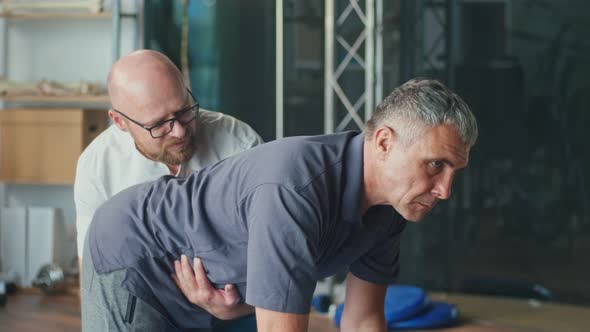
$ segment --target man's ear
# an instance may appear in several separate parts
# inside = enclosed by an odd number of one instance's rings
[[[111,108],[108,112],[108,115],[112,121],[120,130],[124,131],[128,131],[127,124],[122,118],[123,117],[112,109]]]
[[[373,137],[374,147],[376,150],[377,155],[380,159],[383,158],[392,150],[396,140],[396,134],[392,128],[387,126],[379,127],[375,132]]]

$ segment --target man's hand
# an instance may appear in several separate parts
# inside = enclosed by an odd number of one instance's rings
[[[204,309],[217,318],[225,320],[237,318],[254,312],[254,308],[245,304],[239,304],[240,297],[234,285],[230,284],[225,285],[224,289],[217,289],[213,287],[207,277],[200,258],[195,257],[193,263],[193,269],[190,265],[186,256],[182,255],[180,261],[174,261],[175,275],[171,276],[177,286],[188,300],[190,302]]]

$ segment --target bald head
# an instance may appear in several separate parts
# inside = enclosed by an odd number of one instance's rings
[[[150,50],[139,50],[124,56],[113,65],[107,79],[108,91],[113,107],[124,112],[130,116],[138,116],[137,112],[143,112],[147,110],[164,107],[167,101],[180,99],[185,100],[186,94],[181,74],[175,65],[164,55],[158,52]]]
[[[180,110],[184,110],[193,105],[193,101],[184,84],[181,74],[174,64],[163,54],[149,50],[138,50],[123,57],[113,65],[108,77],[108,89],[113,109],[108,112],[113,123],[121,130],[129,133],[133,139],[137,150],[148,159],[165,163],[175,175],[178,166],[192,157],[195,149],[196,120],[185,124],[177,124],[170,127],[171,131],[163,136],[154,138],[151,130],[153,126],[171,124],[176,122],[165,122],[175,118]]]

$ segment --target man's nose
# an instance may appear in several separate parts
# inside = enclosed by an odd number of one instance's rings
[[[172,131],[170,133],[171,136],[181,139],[185,137],[187,129],[185,125],[184,125],[179,121],[175,121]]]
[[[453,180],[453,176],[452,174],[448,174],[439,179],[435,184],[435,185],[432,191],[432,194],[439,199],[444,200],[449,199],[451,195],[451,189]]]

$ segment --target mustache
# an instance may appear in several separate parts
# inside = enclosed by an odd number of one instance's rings
[[[180,143],[182,143],[188,140],[192,140],[193,138],[193,133],[187,131],[187,134],[182,138],[181,139],[177,138],[172,138],[167,142],[163,144],[161,149],[164,150],[165,150],[170,147]]]
[[[193,135],[189,134],[187,134],[184,138],[180,139],[176,138],[171,139],[170,141],[163,144],[160,149],[156,157],[156,160],[163,160],[164,158],[168,153],[169,148],[174,145],[185,142],[186,141],[190,141],[183,147],[182,151],[191,151],[193,148],[194,144],[193,139]]]
[[[170,141],[165,143],[162,147],[163,151],[164,150],[170,147],[183,142],[186,141],[187,138],[186,137],[182,139],[173,138],[175,139],[170,140]]]

